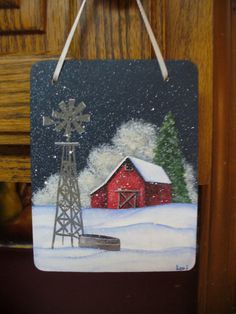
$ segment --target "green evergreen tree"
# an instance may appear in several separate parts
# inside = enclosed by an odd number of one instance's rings
[[[184,170],[183,157],[180,146],[178,132],[173,115],[170,111],[165,117],[162,125],[159,131],[155,150],[154,161],[157,165],[162,166],[168,175],[172,183],[172,198],[173,202],[186,203],[191,202],[188,193],[186,185],[184,178]]]

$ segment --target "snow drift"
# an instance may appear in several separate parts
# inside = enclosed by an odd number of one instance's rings
[[[192,268],[195,262],[196,234],[197,209],[195,205],[187,204],[167,204],[169,205],[154,206],[143,208],[124,210],[96,209],[83,209],[83,217],[85,228],[85,233],[100,234],[117,237],[121,240],[121,252],[111,252],[95,249],[80,248],[78,247],[71,248],[68,240],[63,247],[61,243],[61,238],[57,238],[54,251],[51,248],[51,244],[55,210],[55,206],[33,206],[33,213],[34,257],[36,266],[41,269],[45,270],[68,271],[82,271],[97,272],[110,271],[114,272],[133,271],[174,271],[182,266],[182,270],[187,270]]]

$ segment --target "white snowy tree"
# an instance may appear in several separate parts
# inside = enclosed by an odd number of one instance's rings
[[[125,156],[133,156],[142,159],[146,161],[152,161],[154,156],[154,151],[156,140],[157,132],[156,128],[153,124],[145,122],[141,120],[131,120],[124,124],[118,129],[116,134],[112,140],[113,145]]]
[[[118,163],[124,158],[124,154],[123,154],[117,150],[115,146],[109,145],[102,145],[92,150],[89,155],[87,164],[89,169],[91,173],[95,174],[99,179],[100,181],[104,181]]]
[[[184,177],[187,188],[188,193],[190,200],[191,198],[192,203],[197,204],[198,200],[197,186],[196,177],[195,173],[194,172],[193,166],[185,161],[184,164]]]
[[[32,200],[34,204],[41,205],[51,205],[56,203],[57,192],[58,182],[59,178],[57,174],[52,174],[47,180],[43,189],[37,191],[37,192],[33,194],[33,196]]]

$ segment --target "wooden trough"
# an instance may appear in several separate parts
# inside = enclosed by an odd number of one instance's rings
[[[120,251],[120,240],[117,238],[102,235],[90,234],[84,234],[80,236],[79,241],[79,246],[83,248],[93,248],[111,251]]]

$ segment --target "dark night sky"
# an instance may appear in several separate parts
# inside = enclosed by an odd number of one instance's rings
[[[32,67],[31,78],[31,143],[32,165],[32,180],[34,193],[38,188],[43,187],[44,181],[52,174],[58,171],[60,158],[55,159],[55,155],[60,156],[59,148],[54,146],[54,142],[66,140],[62,134],[56,133],[52,127],[42,127],[42,115],[51,116],[52,109],[58,110],[58,102],[67,101],[71,98],[76,99],[76,103],[83,101],[87,104],[86,113],[91,113],[91,122],[86,125],[86,132],[79,136],[74,136],[74,140],[80,141],[80,146],[77,151],[79,170],[83,169],[86,165],[86,160],[91,149],[101,144],[109,143],[121,124],[132,119],[140,119],[154,124],[159,127],[168,111],[172,111],[179,131],[183,153],[188,162],[192,164],[197,172],[197,152],[198,102],[197,69],[192,63],[185,61],[167,62],[170,80],[164,83],[156,60],[143,61],[66,61],[58,81],[55,85],[51,84],[52,77],[57,61],[48,61],[37,63]]]

